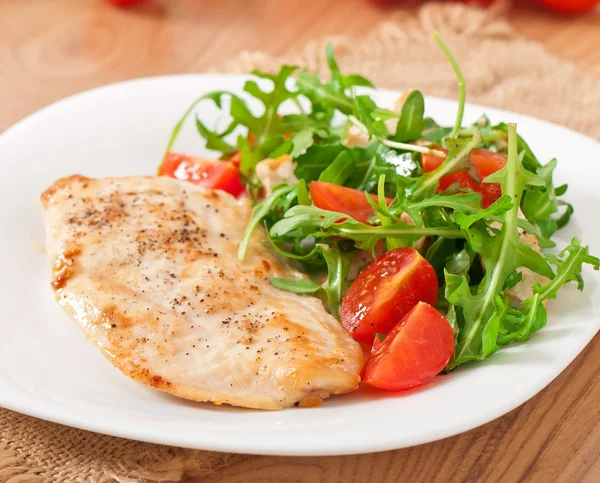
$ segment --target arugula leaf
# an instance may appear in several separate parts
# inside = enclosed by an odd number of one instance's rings
[[[475,254],[469,249],[468,244],[463,249],[455,253],[446,261],[445,266],[445,270],[449,273],[453,275],[459,275],[468,276],[469,271],[473,262]]]
[[[241,154],[240,173],[251,180],[254,173],[254,168],[260,161],[272,155],[272,153],[276,154],[279,149],[286,141],[284,137],[280,135],[265,138],[258,145],[254,145],[249,139],[243,136],[238,136],[237,147]]]
[[[206,148],[209,149],[221,152],[223,156],[228,156],[233,154],[237,149],[224,140],[225,137],[232,133],[237,126],[235,121],[231,122],[227,128],[222,132],[218,133],[207,128],[201,121],[199,117],[196,117],[196,126],[199,133],[206,141]]]
[[[510,196],[504,195],[497,200],[486,209],[482,209],[473,214],[466,214],[464,210],[454,212],[454,220],[462,229],[467,230],[477,221],[499,216],[503,215],[512,209],[514,205]]]
[[[374,136],[383,136],[387,137],[389,133],[386,125],[383,119],[378,118],[373,114],[377,109],[375,102],[368,96],[355,96],[353,100],[354,104],[354,109],[356,114],[356,118],[364,127],[370,140]]]
[[[584,283],[582,275],[581,275],[583,264],[589,264],[596,272],[600,267],[600,259],[589,254],[589,247],[581,245],[579,239],[573,238],[570,245],[561,251],[558,257],[547,255],[546,257],[557,268],[555,277],[547,284],[542,287],[538,286],[534,287],[534,293],[539,294],[541,300],[551,299],[555,298],[560,288],[571,281],[576,282],[579,290],[582,291],[584,287]]]
[[[301,232],[306,236],[313,236],[319,239],[343,237],[354,241],[356,248],[372,251],[379,240],[387,238],[402,240],[406,243],[412,243],[424,236],[441,236],[449,238],[460,238],[464,236],[462,231],[452,226],[432,227],[418,227],[398,221],[388,226],[373,226],[358,222],[345,214],[324,210],[311,206],[297,206],[292,208],[285,213],[283,218],[276,222],[270,229],[270,235],[275,238],[287,236],[293,236]]]
[[[547,164],[538,168],[536,172],[544,181],[544,186],[536,189],[528,189],[524,195],[521,207],[529,222],[538,222],[548,217],[556,212],[558,208],[555,192],[552,180],[552,174],[557,165],[556,159],[553,159]]]
[[[252,134],[260,133],[263,134],[263,127],[264,121],[253,115],[245,100],[235,96],[231,98],[230,107],[230,116],[240,125],[246,126]]]
[[[413,141],[420,138],[425,126],[424,119],[425,102],[422,93],[417,90],[413,90],[407,97],[402,108],[400,117],[396,127],[396,131],[394,135],[391,139],[400,142],[406,142]]]
[[[277,74],[270,74],[254,70],[252,74],[257,77],[271,81],[273,87],[271,91],[263,91],[254,80],[245,82],[244,90],[254,97],[262,102],[264,106],[264,113],[257,119],[258,123],[255,129],[250,129],[259,139],[274,134],[284,134],[287,130],[287,126],[283,123],[283,119],[278,117],[278,110],[283,102],[296,96],[297,92],[293,92],[288,89],[286,85],[288,79],[293,72],[297,70],[296,66],[283,65]],[[236,118],[232,112],[232,117]],[[249,126],[249,124],[243,124]]]
[[[515,270],[507,276],[504,287],[506,288],[504,289],[510,289],[514,287],[520,282],[521,282],[523,278],[523,274],[522,271],[519,271]]]
[[[381,175],[385,175],[386,179],[386,196],[393,197],[396,193],[396,185],[399,178],[414,177],[421,174],[421,169],[418,157],[415,152],[401,152],[395,149],[390,148],[382,144],[375,142],[368,147],[356,161],[356,168],[353,175],[346,184],[346,186],[363,191],[371,192],[376,186]]]
[[[444,138],[448,137],[452,131],[452,127],[446,127],[438,125],[432,118],[424,118],[424,129],[422,132],[421,137],[426,140],[435,143],[440,144]]]
[[[256,164],[286,141],[284,136],[289,130],[284,118],[278,116],[278,110],[282,103],[297,96],[297,92],[289,90],[286,84],[290,75],[298,68],[294,66],[283,65],[277,74],[270,74],[253,70],[253,76],[268,80],[272,83],[272,89],[268,91],[262,90],[256,81],[250,80],[245,83],[244,90],[262,103],[264,110],[261,116],[254,116],[245,101],[235,97],[231,99],[230,116],[240,125],[246,126],[250,132],[256,137],[256,148],[249,144],[244,145],[246,156],[242,152],[242,159],[240,167],[240,171],[247,176],[251,173]],[[252,156],[251,151],[256,151]]]
[[[306,152],[295,159],[296,165],[295,174],[299,179],[303,179],[307,182],[318,180],[339,183],[352,187],[357,183],[357,179],[361,179],[370,164],[377,146],[372,145],[367,148],[349,148],[339,144],[315,144],[308,148]]]
[[[320,112],[324,116],[332,116],[333,113],[328,111],[337,110],[347,115],[353,112],[353,103],[336,84],[323,84],[317,74],[311,74],[304,68],[296,80],[297,87],[300,93],[310,100],[313,108],[313,113]]]
[[[570,219],[574,212],[572,205],[559,199],[558,206],[565,206],[565,211],[560,217],[555,220],[557,225],[557,229],[562,228],[567,225]]]
[[[269,74],[257,71],[252,72],[255,77],[269,80],[272,85],[272,90],[263,90],[255,80],[246,81],[243,90],[262,103],[264,111],[260,116],[254,115],[247,102],[240,97],[232,93],[224,91],[211,92],[200,97],[193,102],[176,125],[167,144],[165,155],[171,150],[186,119],[196,108],[202,100],[212,100],[219,109],[223,108],[223,98],[230,98],[229,113],[232,119],[227,129],[221,133],[210,131],[198,117],[195,123],[199,132],[207,141],[207,147],[221,151],[224,156],[232,154],[235,150],[224,138],[232,132],[237,126],[243,126],[253,135],[257,142],[250,143],[243,135],[238,138],[237,149],[242,153],[240,170],[245,177],[250,178],[255,165],[286,142],[284,134],[290,131],[290,126],[296,118],[282,117],[278,116],[278,110],[282,103],[289,99],[294,100],[299,92],[289,90],[286,84],[291,75],[298,67],[283,65],[277,74]]]
[[[463,313],[464,324],[457,336],[455,351],[447,369],[452,369],[465,362],[472,360],[481,360],[495,351],[497,347],[495,340],[498,336],[501,322],[507,309],[503,290],[507,278],[518,268],[524,266],[544,276],[551,278],[554,274],[543,256],[521,241],[518,229],[518,208],[525,185],[541,185],[544,181],[523,168],[521,161],[517,153],[516,125],[511,124],[508,131],[509,149],[508,162],[503,169],[488,177],[486,181],[500,183],[503,194],[513,201],[512,207],[502,215],[502,227],[500,232],[492,235],[484,228],[479,231],[479,235],[485,242],[472,249],[479,252],[486,270],[482,281],[473,293],[470,288],[466,276],[458,276],[445,271],[446,286],[445,293],[447,300]]]
[[[325,245],[319,245],[326,262],[328,270],[327,286],[325,288],[328,304],[331,312],[335,317],[339,319],[339,312],[343,296],[348,288],[348,284],[347,279],[350,266],[350,259],[348,255],[343,253],[336,247],[332,247]]]
[[[173,129],[164,152],[163,157],[157,171],[160,174],[162,167],[164,161],[174,145],[183,125],[192,112],[195,110],[199,103],[205,100],[212,100],[218,108],[222,108],[222,98],[227,96],[232,97],[236,96],[226,91],[213,91],[198,97],[186,110]]]
[[[397,214],[400,212],[406,212],[417,226],[423,226],[423,218],[422,213],[428,208],[449,208],[455,211],[455,221],[457,216],[469,217],[478,215],[469,215],[473,213],[480,214],[481,197],[480,193],[470,192],[460,193],[452,195],[447,195],[439,194],[419,201],[415,201],[405,198],[398,198],[398,203],[394,204],[390,209],[390,213]],[[466,230],[467,227],[460,227]]]
[[[343,186],[347,179],[351,177],[353,172],[355,169],[355,162],[349,151],[341,151],[335,158],[327,168],[320,173],[319,177],[319,181],[327,182]]]
[[[447,260],[448,260],[455,255],[457,246],[457,240],[439,237],[428,248],[425,257],[431,264],[438,275],[443,274],[443,270]]]
[[[371,81],[360,75],[356,74],[351,74],[344,76],[343,84],[345,88],[358,87],[362,87],[375,88]]]
[[[296,186],[290,185],[280,185],[275,187],[271,195],[267,197],[255,205],[252,210],[250,219],[247,225],[239,245],[237,255],[239,260],[244,260],[253,233],[258,225],[271,209],[274,204],[294,190]]]
[[[298,204],[303,205],[310,206],[311,202],[309,190],[305,181],[306,180],[299,180],[297,187],[297,194]]]
[[[313,250],[319,252],[325,261],[328,272],[326,284],[320,285],[309,279],[302,279],[296,280],[276,278],[271,278],[270,283],[276,287],[284,290],[296,293],[314,293],[324,289],[327,299],[327,303],[332,314],[338,319],[342,299],[348,288],[349,284],[347,280],[351,261],[350,254],[342,252],[336,245],[331,246],[324,244],[317,244]],[[291,255],[287,253],[282,253],[286,256]]]
[[[269,281],[274,287],[287,291],[301,294],[314,293],[324,288],[315,282],[309,279],[296,279],[270,278]]]
[[[523,302],[521,310],[516,310],[504,321],[498,343],[503,345],[516,340],[527,340],[531,334],[545,326],[547,318],[546,309],[542,303],[544,300],[556,298],[559,289],[571,282],[575,282],[579,290],[583,290],[583,283],[582,272],[584,264],[590,264],[595,271],[600,269],[600,259],[589,254],[589,247],[583,246],[577,238],[573,238],[570,245],[565,248],[558,256],[546,255],[547,259],[556,267],[556,275],[546,284],[542,286],[538,284],[533,287],[534,296]]]
[[[555,188],[553,184],[553,172],[558,164],[555,158],[545,165],[540,165],[536,170],[537,174],[545,181],[545,187],[527,189],[522,202],[522,209],[528,221],[533,224],[544,238],[549,238],[559,229],[563,227],[568,223],[573,212],[573,207],[569,204],[557,198],[566,192],[567,186],[565,185]],[[565,207],[564,212],[559,215],[560,207]]]
[[[567,192],[568,186],[569,185],[565,184],[555,188],[555,195],[558,196],[562,196]]]
[[[314,145],[309,147],[306,152],[295,159],[297,165],[294,172],[297,177],[308,182],[319,179],[321,174],[341,152],[345,151],[347,148],[338,144],[331,145]]]
[[[337,110],[347,115],[354,112],[353,100],[346,94],[346,90],[356,86],[373,87],[372,83],[363,77],[358,75],[353,75],[343,76],[335,59],[332,45],[328,43],[327,50],[327,62],[331,72],[331,81],[328,83],[322,83],[317,74],[310,74],[305,68],[300,74],[296,82],[299,92],[311,101],[313,110],[313,114],[320,113],[326,116],[332,116],[332,110]]]
[[[294,134],[291,139],[292,147],[290,152],[290,156],[294,159],[305,153],[314,143],[314,138],[315,134],[313,129],[305,129]]]
[[[356,86],[362,86],[372,88],[375,86],[367,79],[357,74],[343,76],[335,58],[334,49],[331,41],[326,48],[326,56],[328,67],[330,68],[332,79],[332,84],[338,89],[347,89]]]
[[[507,311],[500,327],[497,342],[500,345],[505,345],[511,342],[519,340],[527,340],[531,334],[545,326],[547,319],[547,313],[545,308],[540,299],[539,294],[535,294],[531,299],[525,301],[521,309],[512,308]]]
[[[282,256],[299,262],[303,265],[314,266],[323,265],[320,260],[321,254],[321,250],[316,244],[314,238],[297,238],[292,245],[292,243],[287,243],[287,240],[280,239],[272,237],[268,232],[267,234],[267,238],[275,252]],[[285,246],[289,249],[287,250],[279,246],[281,244]]]

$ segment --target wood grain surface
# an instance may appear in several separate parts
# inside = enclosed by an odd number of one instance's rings
[[[274,54],[282,54],[300,48],[308,39],[333,34],[360,36],[381,20],[415,8],[416,2],[401,2],[400,6],[377,6],[355,0],[155,0],[135,9],[117,9],[100,0],[0,0],[0,131],[27,115],[58,99],[99,85],[137,77],[182,72],[200,72],[212,65],[243,50],[261,50]],[[410,449],[358,456],[317,458],[241,457],[232,465],[213,474],[210,483],[287,482],[454,482],[469,481],[502,482],[524,481],[547,482],[600,482],[600,338],[596,338],[571,366],[548,387],[529,402],[496,421],[456,437]],[[600,16],[598,12],[583,17],[567,18],[548,13],[519,2],[508,14],[512,23],[524,36],[540,41],[551,51],[600,75]],[[373,424],[387,424],[375,415],[364,415],[373,419]]]

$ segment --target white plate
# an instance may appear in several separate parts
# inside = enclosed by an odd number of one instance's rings
[[[75,173],[98,177],[150,174],[155,170],[172,127],[191,100],[203,92],[216,89],[241,91],[243,76],[190,75],[137,80],[93,90],[59,102],[25,119],[0,137],[0,157],[3,173],[0,180],[0,247],[3,275],[0,282],[0,406],[55,422],[121,437],[193,448],[249,453],[291,455],[331,455],[380,451],[420,444],[466,431],[507,413],[539,392],[578,355],[599,329],[598,274],[586,269],[586,291],[582,294],[569,286],[550,307],[549,324],[530,341],[501,351],[483,363],[470,365],[415,390],[391,395],[367,389],[330,399],[318,408],[263,412],[187,402],[137,385],[111,366],[56,304],[49,286],[49,263],[40,247],[44,239],[38,195],[57,178]],[[558,156],[557,183],[570,183],[568,198],[575,207],[574,220],[558,237],[562,244],[577,234],[598,253],[600,249],[600,228],[596,220],[600,201],[599,143],[570,130],[520,115],[477,106],[467,106],[466,121],[472,122],[484,111],[495,121],[513,121],[543,161]],[[453,124],[456,102],[430,98],[427,103],[427,113],[443,123]],[[177,149],[203,154],[192,121],[184,129]],[[391,102],[398,94],[382,90],[377,94],[383,104]]]

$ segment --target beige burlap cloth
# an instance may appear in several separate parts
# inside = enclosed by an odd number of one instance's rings
[[[600,79],[548,53],[538,44],[525,40],[512,30],[497,12],[483,11],[461,5],[427,4],[414,16],[397,17],[378,26],[362,39],[333,38],[339,61],[345,71],[363,73],[380,86],[400,89],[418,87],[427,94],[455,98],[456,83],[449,66],[431,39],[431,30],[438,29],[456,53],[467,79],[469,101],[525,113],[562,124],[600,139]],[[0,482],[20,483],[29,482],[169,482],[187,479],[196,480],[230,462],[236,456],[217,453],[179,449],[109,437],[50,423],[0,409]],[[215,70],[234,72],[248,72],[254,69],[277,69],[282,60],[323,70],[324,39],[307,44],[305,51],[277,60],[261,53],[243,53],[238,57],[219,66]]]

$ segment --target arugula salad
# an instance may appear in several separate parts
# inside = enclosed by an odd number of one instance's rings
[[[250,198],[254,209],[239,248],[238,258],[247,257],[249,239],[256,229],[264,227],[265,242],[308,276],[302,280],[271,279],[272,285],[284,290],[321,297],[350,335],[370,349],[363,380],[376,387],[395,391],[413,387],[469,361],[481,361],[513,341],[524,341],[547,324],[546,303],[571,281],[583,290],[582,265],[588,264],[598,271],[600,261],[576,237],[561,252],[540,250],[556,247],[551,237],[569,222],[574,210],[563,198],[568,186],[553,184],[557,159],[542,164],[512,123],[493,124],[485,115],[472,125],[463,125],[466,90],[461,69],[439,34],[433,34],[458,78],[458,108],[454,125],[445,127],[425,115],[425,98],[419,90],[408,91],[391,107],[378,106],[370,94],[373,84],[361,75],[341,73],[330,44],[327,50],[329,81],[298,67],[283,65],[276,74],[255,71],[244,86],[245,98],[226,91],[211,92],[198,98],[185,113],[171,135],[159,173]],[[172,149],[183,124],[195,115],[196,128],[208,149],[219,152],[219,161],[172,153]],[[228,122],[219,129],[202,121],[202,105],[213,103]],[[260,114],[246,99],[261,106]]]

